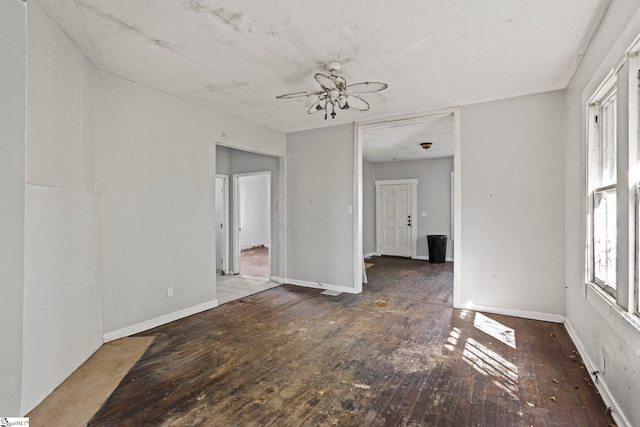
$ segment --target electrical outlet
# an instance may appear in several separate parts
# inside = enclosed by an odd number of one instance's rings
[[[174,293],[173,287],[168,287],[167,290],[167,297],[172,297]]]

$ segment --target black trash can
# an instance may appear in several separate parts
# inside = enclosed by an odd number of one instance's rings
[[[427,235],[429,258],[430,263],[444,263],[446,258],[447,235]]]

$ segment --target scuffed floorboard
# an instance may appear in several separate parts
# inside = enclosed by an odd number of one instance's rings
[[[84,427],[108,398],[131,368],[144,353],[153,340],[153,337],[128,337],[109,342],[100,347],[95,353],[32,411],[28,415],[31,426],[39,426]]]
[[[335,426],[476,426],[512,426],[553,425],[608,426],[612,421],[591,382],[562,324],[556,324],[452,309],[452,263],[432,264],[421,261],[376,256],[364,294],[326,298],[314,289],[283,285],[146,332],[157,338],[92,420],[90,426]]]

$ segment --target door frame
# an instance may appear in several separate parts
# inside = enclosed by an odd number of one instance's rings
[[[353,124],[354,146],[354,213],[353,217],[354,245],[353,273],[354,287],[356,293],[362,292],[363,265],[363,177],[362,139],[361,134],[364,129],[389,126],[399,122],[419,121],[445,115],[453,115],[454,127],[454,219],[453,224],[456,234],[457,240],[454,246],[453,287],[453,306],[457,309],[460,305],[460,296],[461,288],[460,284],[462,267],[462,253],[463,239],[459,238],[462,234],[462,226],[461,157],[461,107],[453,107],[415,114],[358,122]]]
[[[417,189],[418,179],[397,179],[393,180],[375,180],[376,196],[376,239],[377,253],[381,254],[382,230],[382,216],[381,212],[382,206],[380,195],[381,187],[387,185],[410,185],[411,191],[411,217],[412,221],[411,230],[411,258],[415,259],[417,255]]]
[[[233,182],[233,249],[232,260],[233,270],[235,274],[240,274],[239,263],[240,254],[239,235],[240,229],[239,225],[240,221],[240,197],[238,197],[239,193],[239,178],[250,176],[263,175],[267,175],[268,179],[268,187],[267,194],[269,203],[269,207],[267,213],[269,217],[268,244],[269,249],[268,254],[268,270],[269,272],[267,277],[271,277],[272,241],[271,243],[272,224],[271,203],[272,205],[271,182],[272,178],[270,170],[247,173],[232,174]]]
[[[225,255],[222,260],[222,270],[223,274],[230,274],[229,267],[229,195],[229,176],[222,174],[216,174],[215,179],[223,179],[223,193],[224,199],[222,200],[223,204],[223,233],[224,239],[222,247]],[[214,199],[215,206],[219,201]],[[216,258],[220,255],[216,253]],[[214,188],[214,195],[215,193],[215,186]]]

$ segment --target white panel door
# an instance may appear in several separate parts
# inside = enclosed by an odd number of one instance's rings
[[[409,184],[401,184],[399,185],[384,185],[380,186],[380,193],[381,203],[379,203],[381,224],[381,232],[380,253],[383,255],[389,255],[411,257],[411,216],[412,186]]]

